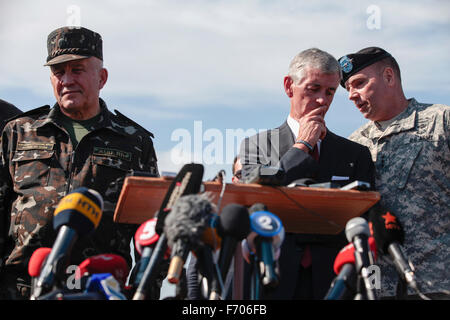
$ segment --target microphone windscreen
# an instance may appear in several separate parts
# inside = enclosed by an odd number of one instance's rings
[[[344,247],[338,254],[335,259],[333,268],[336,275],[338,275],[343,265],[347,264],[347,263],[351,264],[355,264],[354,247],[352,243],[350,243]]]
[[[403,245],[404,239],[404,231],[397,217],[392,213],[384,208],[378,203],[369,210],[369,222],[371,226],[371,230],[375,239],[377,246],[384,254],[388,254],[388,249],[389,245],[396,242]]]
[[[49,255],[52,249],[50,248],[45,247],[41,247],[41,248],[36,249],[33,253],[29,261],[28,266],[28,272],[31,277],[38,277],[40,274],[41,268],[48,255]]]
[[[250,230],[250,221],[249,212],[246,207],[234,203],[232,203],[225,206],[220,214],[217,227],[218,233],[221,237],[229,236],[238,240],[242,240],[249,234]]]
[[[164,231],[167,237],[168,244],[172,247],[176,243],[183,243],[192,248],[200,244],[202,235],[207,227],[212,214],[215,209],[213,204],[210,201],[208,193],[197,195],[186,195],[181,197],[175,202],[165,220]],[[175,248],[171,255],[177,255]]]
[[[85,235],[96,229],[101,220],[103,208],[103,200],[101,196],[97,191],[83,187],[81,187],[73,191],[61,199],[54,213],[53,222],[53,226],[56,231],[62,226],[65,225],[75,230],[79,236]]]
[[[101,254],[94,256],[90,257],[84,260],[78,267],[75,278],[78,279],[85,275],[86,273],[90,275],[94,274],[103,273],[111,273],[117,281],[118,281],[124,286],[128,277],[129,269],[128,265],[126,261],[122,256],[114,254]]]
[[[344,247],[338,254],[335,259],[333,268],[336,275],[340,273],[341,269],[346,263],[355,264],[355,260],[354,249],[353,243],[350,243]],[[369,247],[372,252],[374,256],[374,260],[376,261],[377,257],[377,249],[376,242],[373,236],[368,238]]]

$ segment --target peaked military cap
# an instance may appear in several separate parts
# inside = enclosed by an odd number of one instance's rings
[[[381,48],[377,47],[368,47],[363,49],[362,49],[355,53],[345,55],[338,60],[340,64],[342,71],[343,76],[341,80],[341,86],[345,88],[345,83],[352,75],[374,63],[383,59],[392,56],[388,52]]]
[[[98,33],[82,27],[77,27],[67,26],[56,29],[48,35],[47,44],[48,55],[45,66],[48,66],[68,61],[87,58],[93,56],[103,60],[102,49],[102,38]]]

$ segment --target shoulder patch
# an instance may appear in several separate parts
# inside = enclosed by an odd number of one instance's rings
[[[135,122],[118,111],[119,110],[114,109],[115,114],[118,118],[123,120],[126,122],[130,123],[148,133],[153,139],[154,137],[153,133],[152,133],[140,125]]]

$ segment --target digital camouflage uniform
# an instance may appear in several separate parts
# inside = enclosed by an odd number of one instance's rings
[[[114,253],[125,257],[131,265],[130,248],[130,240],[137,226],[114,223],[113,218],[115,207],[125,176],[130,170],[143,171],[158,176],[157,160],[151,138],[152,134],[119,113],[113,114],[108,110],[104,101],[100,99],[101,114],[99,120],[74,149],[68,134],[59,121],[60,110],[57,104],[52,108],[45,106],[25,113],[7,124],[4,131],[0,153],[0,225],[2,245],[2,257],[4,257],[4,269],[16,273],[26,273],[29,259],[34,250],[40,247],[52,247],[56,234],[52,226],[53,213],[61,198],[76,188],[83,186],[96,190],[102,195],[104,202],[104,210],[100,224],[93,236],[80,239],[76,242],[71,255],[71,264],[78,264],[87,257],[102,253]]]
[[[416,268],[416,272],[422,291],[426,293],[438,292],[442,289],[450,290],[450,274],[449,270],[450,256],[450,162],[449,139],[450,107],[438,104],[431,105],[419,103],[414,99],[410,99],[408,107],[382,132],[374,122],[369,122],[353,133],[349,139],[369,147],[376,169],[376,186],[381,195],[380,203],[397,215],[405,230],[404,251]],[[381,268],[382,296],[394,296],[398,277],[393,265],[386,259],[376,262]],[[409,290],[409,294],[416,293]]]

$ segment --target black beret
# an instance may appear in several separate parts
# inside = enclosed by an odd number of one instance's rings
[[[48,56],[46,66],[52,65],[72,60],[76,60],[86,58],[93,56],[103,60],[102,51],[102,38],[98,33],[82,27],[62,27],[53,31],[48,35],[47,44]]]
[[[361,50],[355,53],[345,55],[338,60],[340,64],[342,71],[343,76],[341,82],[341,86],[345,88],[345,82],[353,75],[359,71],[374,63],[383,59],[392,56],[388,52],[381,48],[377,47],[368,47]]]

